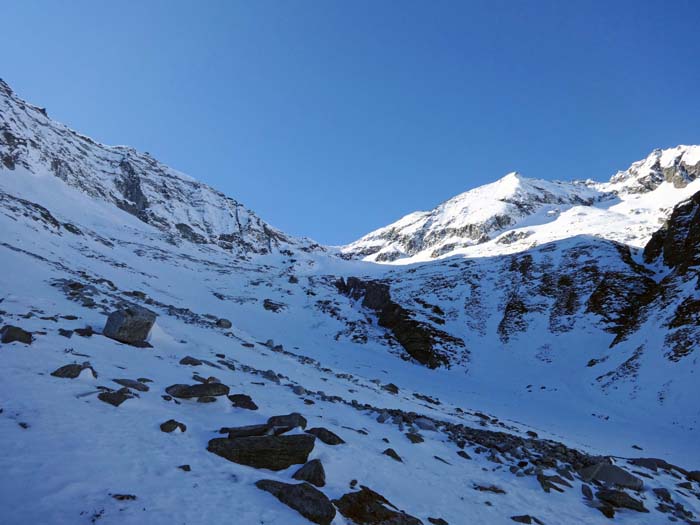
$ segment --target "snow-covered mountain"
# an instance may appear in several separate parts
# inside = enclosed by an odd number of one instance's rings
[[[697,523],[700,514],[700,454],[697,449],[697,343],[700,338],[700,157],[700,148],[687,146],[655,152],[605,183],[532,181],[515,174],[447,201],[434,211],[410,216],[396,226],[339,252],[277,231],[234,200],[130,148],[103,146],[53,121],[0,83],[0,465],[0,523],[207,523],[228,518],[242,524],[506,524],[510,523],[597,524],[611,516],[619,523]],[[109,314],[144,309],[158,316],[147,341],[126,345],[105,327]]]
[[[626,171],[617,173],[606,184],[589,181],[558,182],[526,178],[517,173],[511,173],[496,182],[463,193],[426,212],[414,212],[385,227],[381,228],[342,248],[343,256],[371,261],[404,263],[422,261],[458,254],[475,256],[508,252],[567,237],[579,232],[619,241],[638,247],[643,245],[669,214],[674,204],[700,190],[700,146],[680,146],[671,149],[654,151],[644,160],[634,163]]]

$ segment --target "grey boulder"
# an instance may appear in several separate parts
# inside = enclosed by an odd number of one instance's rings
[[[288,468],[292,465],[305,463],[314,447],[315,438],[307,434],[270,436],[230,438],[215,438],[209,441],[207,450],[235,463],[241,464],[257,468],[264,468],[276,471]]]
[[[295,510],[310,521],[320,525],[330,525],[336,514],[335,509],[328,498],[320,491],[307,483],[293,484],[289,484],[271,480],[261,480],[256,482],[256,486],[260,489],[270,493],[287,506]]]
[[[133,345],[140,345],[144,343],[148,337],[156,319],[156,314],[148,309],[136,306],[131,306],[113,312],[109,315],[102,334],[117,341]]]

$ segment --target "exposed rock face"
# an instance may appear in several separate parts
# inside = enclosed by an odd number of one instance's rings
[[[31,344],[33,340],[32,334],[18,327],[10,325],[5,325],[0,331],[0,343],[7,344],[14,342],[19,342],[25,344]]]
[[[431,368],[449,365],[449,358],[438,349],[438,345],[447,344],[463,347],[464,343],[459,339],[437,329],[431,325],[412,318],[410,311],[393,301],[390,294],[390,289],[387,284],[375,281],[366,281],[353,277],[349,277],[346,282],[343,278],[337,281],[336,286],[341,293],[356,300],[362,298],[362,305],[376,312],[379,325],[389,329],[409,355],[417,361]]]
[[[261,480],[255,483],[259,489],[269,492],[282,502],[299,513],[312,522],[321,525],[330,525],[336,514],[335,508],[324,494],[314,487],[307,483],[293,484],[289,484],[271,480]]]
[[[360,525],[422,525],[422,521],[417,518],[401,512],[385,498],[379,494],[364,486],[361,486],[361,490],[343,495],[341,498],[333,501],[341,514],[347,518]]]
[[[283,470],[295,464],[301,464],[306,462],[310,453],[314,447],[315,437],[307,434],[292,435],[230,438],[216,438],[209,441],[208,450],[233,462],[258,468],[266,468],[272,470]]]
[[[147,339],[154,324],[156,319],[156,314],[148,309],[136,306],[130,306],[130,307],[116,311],[110,314],[103,330],[103,335],[121,342],[134,345],[138,345],[144,343]]]

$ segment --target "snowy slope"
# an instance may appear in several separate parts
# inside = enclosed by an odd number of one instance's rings
[[[6,470],[0,485],[0,523],[208,523],[227,519],[244,524],[307,524],[309,520],[254,485],[261,478],[289,483],[300,464],[277,472],[238,464],[206,451],[221,428],[264,423],[268,417],[297,411],[314,427],[324,426],[343,438],[345,444],[330,446],[317,439],[309,459],[320,459],[327,473],[323,493],[333,500],[366,485],[425,524],[438,517],[451,524],[509,524],[514,516],[531,515],[547,524],[601,524],[603,499],[582,497],[582,487],[602,488],[581,478],[580,469],[604,456],[645,482],[643,489],[624,492],[643,503],[649,514],[617,507],[615,523],[691,523],[700,517],[700,485],[678,469],[633,465],[628,458],[656,456],[688,470],[698,469],[696,357],[692,351],[674,353],[681,332],[692,341],[697,320],[671,316],[697,295],[696,259],[673,254],[695,252],[696,204],[681,204],[669,223],[645,258],[638,249],[651,234],[652,220],[613,206],[651,207],[628,178],[611,181],[628,189],[528,181],[512,175],[496,183],[513,202],[497,202],[521,224],[557,208],[558,219],[538,221],[540,243],[533,245],[482,243],[475,247],[493,246],[494,253],[461,254],[419,264],[383,265],[337,257],[332,251],[278,232],[233,200],[131,149],[99,145],[51,121],[4,86],[0,93],[0,291],[0,325],[15,325],[33,333],[32,344],[0,344],[0,462]],[[107,314],[126,304],[139,304],[159,314],[147,348],[127,346],[101,335]],[[224,396],[211,403],[163,398],[170,384],[204,382],[211,376],[257,403],[256,411],[236,407]],[[96,396],[123,379],[147,378],[148,391],[130,390],[134,396],[115,408]],[[668,195],[663,205],[672,209],[697,182],[678,189],[664,179],[653,191]],[[60,366],[87,361],[98,375],[83,371],[77,380],[50,376]],[[433,369],[421,362],[416,341],[446,359]],[[575,225],[582,210],[620,217],[617,228],[603,217],[585,219],[589,232]],[[162,433],[158,425],[172,418],[187,424],[186,432]],[[545,229],[571,211],[570,229]],[[645,304],[644,318],[630,314],[630,304]],[[690,172],[674,155],[664,166]],[[595,195],[618,191],[605,208]],[[203,361],[198,367],[179,363],[187,355]],[[342,287],[358,276],[366,288]],[[570,484],[546,488],[554,475]],[[366,297],[386,286],[391,297]],[[401,463],[382,453],[390,447],[403,459]],[[334,525],[350,524],[352,520],[337,513]],[[74,330],[88,326],[95,332],[85,338]],[[606,225],[606,234],[596,233],[594,225]],[[216,321],[229,318],[231,329]],[[114,499],[121,493],[137,499]]]

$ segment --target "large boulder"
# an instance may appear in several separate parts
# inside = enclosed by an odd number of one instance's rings
[[[294,428],[298,427],[305,429],[307,425],[307,420],[300,414],[295,412],[287,415],[272,416],[268,419],[267,424],[273,427],[285,427]]]
[[[33,339],[31,333],[24,330],[18,327],[10,325],[4,325],[0,331],[0,340],[3,344],[7,344],[13,342],[18,342],[26,344],[31,344]]]
[[[649,512],[644,506],[642,502],[634,498],[623,491],[610,489],[601,489],[595,494],[599,499],[615,507],[622,508],[626,508],[640,512]]]
[[[156,314],[150,310],[137,306],[131,306],[113,312],[109,315],[102,334],[112,339],[125,343],[133,345],[141,345],[145,343],[156,320]]]
[[[343,444],[346,442],[337,435],[331,431],[325,428],[321,427],[317,427],[306,430],[306,432],[315,436],[324,443],[328,445],[338,445]]]
[[[641,490],[643,487],[643,481],[639,478],[619,467],[605,462],[601,462],[585,468],[579,472],[584,481],[597,481],[606,484],[613,484],[618,486],[635,490]]]
[[[293,474],[293,478],[300,481],[306,481],[318,487],[324,487],[326,482],[325,471],[320,460],[319,459],[315,459],[308,462]]]
[[[228,395],[229,391],[229,387],[220,383],[205,383],[192,385],[180,384],[175,384],[166,388],[166,392],[173,397],[186,399],[193,398],[207,397]]]
[[[97,374],[90,364],[87,362],[81,364],[77,364],[77,363],[65,365],[53,371],[50,375],[54,377],[72,379],[78,378],[85,369],[89,369],[92,376],[96,379]]]
[[[360,491],[345,494],[340,499],[332,500],[341,514],[358,525],[423,525],[421,520],[400,511],[385,498],[379,494],[362,485]]]
[[[257,468],[264,468],[276,471],[286,469],[292,465],[306,463],[308,456],[314,448],[315,437],[308,434],[248,437],[232,438],[216,438],[209,441],[207,450],[223,457],[233,462]]]
[[[271,480],[261,480],[255,483],[259,489],[269,492],[286,505],[295,510],[300,514],[312,522],[321,525],[329,525],[333,520],[336,514],[334,507],[326,496],[317,489],[307,483],[293,484],[289,484]]]

